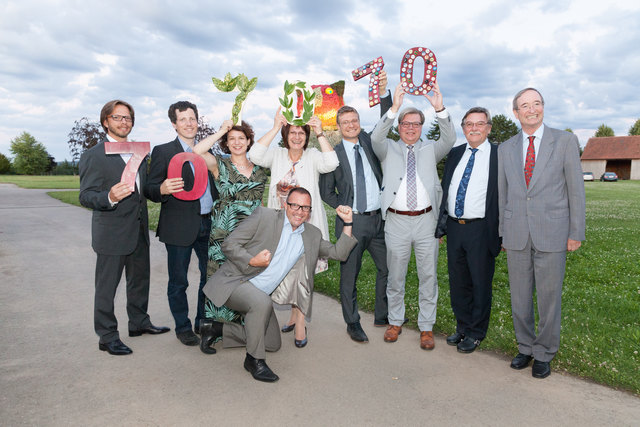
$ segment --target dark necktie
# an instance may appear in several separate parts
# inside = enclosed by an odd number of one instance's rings
[[[407,168],[407,205],[409,210],[415,210],[417,206],[417,198],[416,175],[416,163],[414,149],[413,145],[408,145]]]
[[[460,182],[458,188],[456,197],[455,208],[455,216],[459,218],[463,217],[464,210],[464,206],[466,193],[468,185],[474,164],[475,160],[475,155],[478,150],[477,148],[470,148],[472,153],[467,163],[465,168]]]
[[[525,180],[527,188],[528,188],[533,172],[535,164],[535,153],[534,142],[535,136],[528,136],[529,144],[527,150],[524,171]]]
[[[356,204],[356,210],[361,213],[366,211],[367,205],[366,188],[364,171],[362,159],[359,149],[359,145],[355,143],[354,148],[356,171],[356,193],[357,197]]]

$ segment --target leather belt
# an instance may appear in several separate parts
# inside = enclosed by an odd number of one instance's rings
[[[388,208],[388,211],[399,215],[413,216],[417,216],[430,212],[432,209],[432,205],[427,208],[422,210],[416,211],[404,211],[396,210],[392,208]]]
[[[354,214],[359,215],[363,215],[368,216],[375,215],[381,213],[381,210],[379,209],[375,210],[366,212],[359,212],[354,210],[353,213]]]
[[[484,219],[484,218],[465,219],[460,218],[456,218],[449,216],[448,217],[449,219],[453,221],[463,225],[466,224],[476,221]]]
[[[204,219],[209,219],[211,214],[209,213],[205,214],[200,214],[201,218]]]

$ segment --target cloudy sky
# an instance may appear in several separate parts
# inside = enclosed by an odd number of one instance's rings
[[[4,0],[0,5],[0,152],[9,156],[10,140],[26,130],[36,137],[58,161],[71,158],[66,138],[75,121],[85,116],[97,122],[102,104],[117,97],[132,103],[136,111],[136,124],[130,138],[159,145],[176,137],[167,117],[167,106],[180,99],[197,103],[201,113],[216,129],[230,114],[235,95],[216,91],[210,77],[222,77],[228,72],[259,78],[257,89],[250,94],[242,115],[261,137],[271,126],[285,80],[303,80],[313,84],[346,80],[345,102],[359,109],[365,129],[372,129],[379,113],[377,107],[369,109],[367,101],[367,78],[354,82],[350,71],[381,55],[392,87],[398,83],[402,55],[409,47],[424,46],[436,53],[439,68],[437,77],[447,106],[457,124],[467,108],[479,105],[514,119],[510,106],[514,93],[527,86],[537,87],[546,98],[545,123],[556,128],[572,128],[584,145],[600,124],[606,123],[619,135],[626,135],[630,126],[640,117],[640,5],[639,1],[551,0],[516,2],[507,0],[463,1],[402,1],[392,2],[334,0],[312,1],[127,1],[123,2]],[[426,99],[407,95],[404,103],[426,108]]]

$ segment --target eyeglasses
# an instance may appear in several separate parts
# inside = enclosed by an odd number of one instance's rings
[[[401,126],[405,128],[418,128],[422,126],[422,123],[418,122],[410,122],[404,121],[400,123]]]
[[[340,125],[343,126],[348,126],[353,124],[354,125],[359,123],[359,119],[355,119],[351,120],[346,120],[340,121]]]
[[[292,203],[286,202],[293,211],[299,211],[301,208],[303,212],[310,212],[312,208],[313,207],[305,205],[301,205],[294,203]]]
[[[118,115],[110,115],[109,117],[114,121],[119,122],[123,121],[123,120],[128,123],[131,123],[132,121],[132,117],[128,116]]]
[[[470,129],[474,127],[475,126],[480,128],[484,127],[489,123],[485,122],[482,122],[466,122],[464,123],[464,127]]]
[[[531,104],[525,103],[518,106],[518,110],[524,110],[526,111],[533,107],[533,108],[537,110],[543,106],[543,103],[540,101],[536,101]]]

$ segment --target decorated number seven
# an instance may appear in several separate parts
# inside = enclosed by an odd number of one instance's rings
[[[232,115],[231,119],[235,125],[241,121],[241,115],[243,104],[249,93],[255,89],[258,80],[257,77],[250,79],[242,73],[233,78],[228,72],[223,80],[213,77],[212,80],[217,89],[223,92],[230,92],[237,88],[239,92],[235,99],[235,102],[232,108]]]
[[[304,126],[312,117],[314,112],[316,93],[311,89],[307,89],[305,82],[299,81],[292,83],[285,81],[283,98],[279,99],[280,103],[284,109],[282,113],[288,123],[297,126]],[[294,99],[298,96],[302,97],[302,111],[298,111],[296,115],[293,110],[297,110],[297,102],[294,103]]]
[[[367,75],[371,75],[369,83],[369,106],[372,107],[380,103],[379,82],[379,75],[384,67],[384,62],[382,57],[379,57],[352,71],[354,81],[356,81]]]
[[[434,53],[428,49],[423,47],[415,47],[410,49],[404,54],[400,71],[400,79],[405,92],[412,95],[424,95],[431,91],[436,81],[437,69],[437,62]],[[424,74],[419,85],[415,85],[413,70],[416,58],[421,58],[425,61]]]
[[[118,142],[106,141],[104,145],[105,147],[105,154],[133,154],[124,169],[120,181],[125,183],[130,187],[133,192],[135,189],[136,175],[140,165],[146,156],[150,151],[150,142]]]
[[[207,167],[203,158],[195,153],[189,152],[182,152],[173,156],[169,164],[167,174],[167,178],[178,178],[182,177],[182,171],[184,163],[191,162],[194,170],[194,181],[192,189],[188,191],[184,190],[173,194],[173,196],[181,200],[190,201],[199,199],[206,190],[208,179]]]

